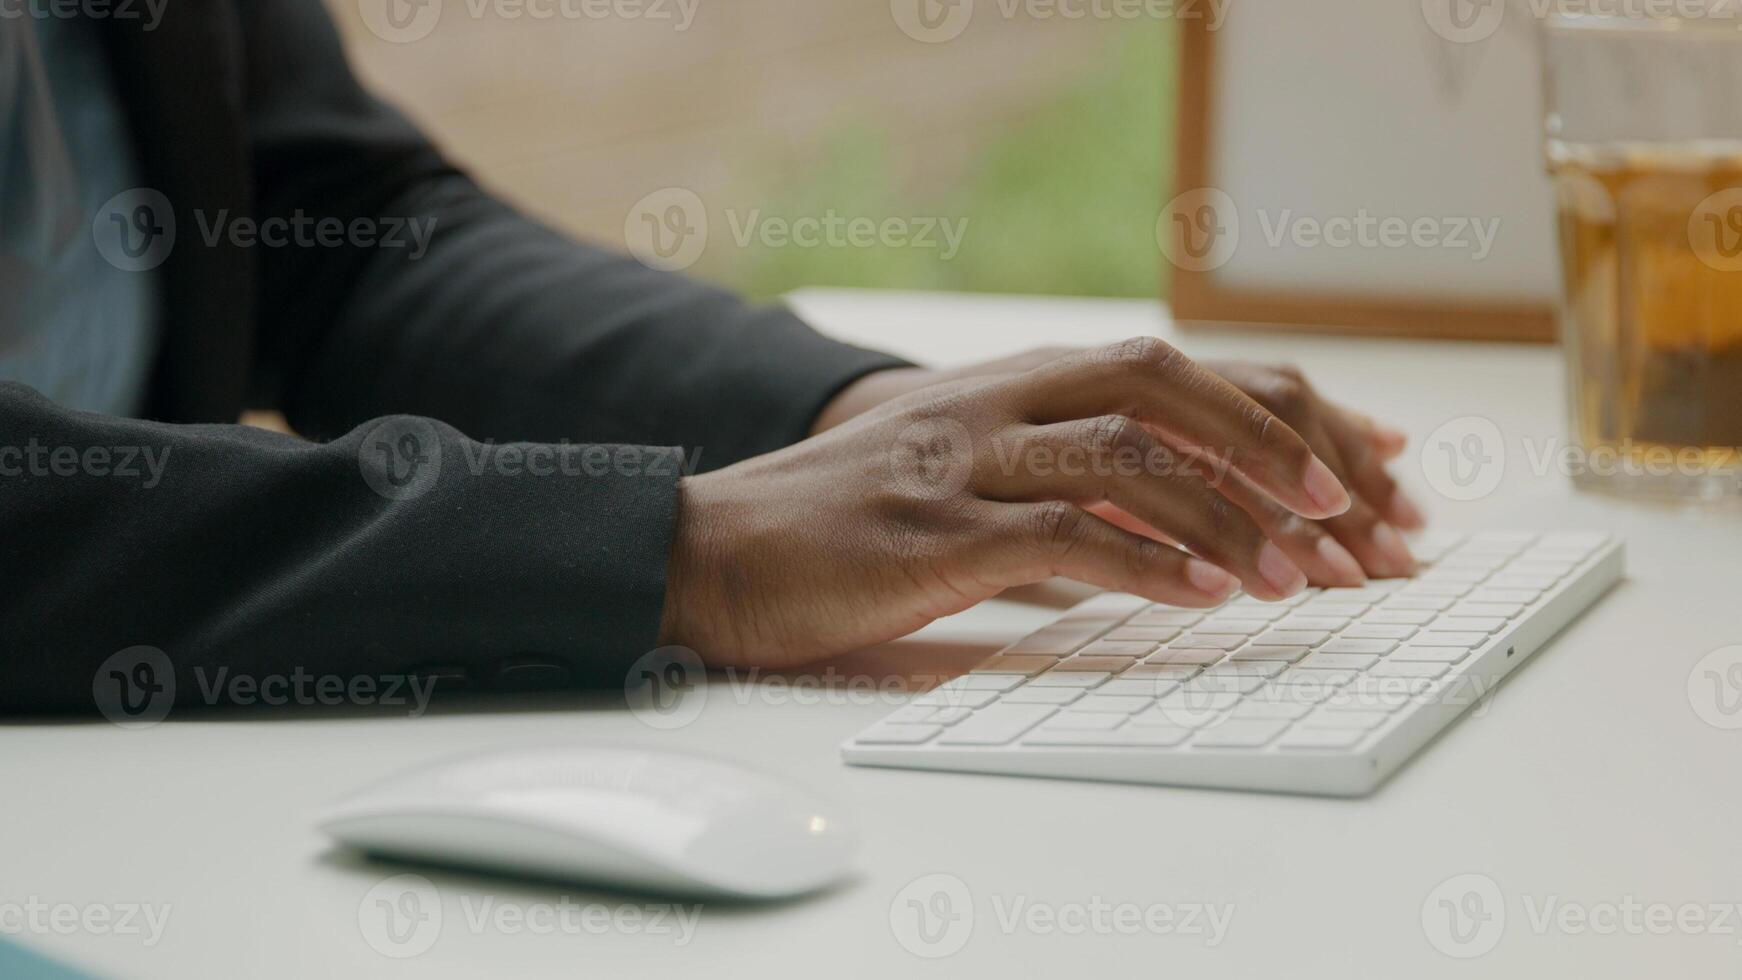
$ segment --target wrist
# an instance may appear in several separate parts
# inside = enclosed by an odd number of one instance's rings
[[[829,430],[877,406],[935,382],[937,378],[937,372],[921,367],[899,367],[876,371],[858,378],[840,390],[824,407],[813,422],[810,432],[813,436]]]

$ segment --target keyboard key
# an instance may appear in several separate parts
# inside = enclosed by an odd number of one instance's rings
[[[946,685],[915,697],[910,703],[935,707],[963,707],[978,708],[992,703],[998,696],[997,692],[953,689]]]
[[[1488,569],[1444,567],[1436,567],[1419,576],[1415,581],[1421,583],[1452,583],[1466,585],[1474,585],[1488,576]]]
[[[1230,720],[1199,731],[1192,743],[1195,747],[1210,748],[1249,748],[1263,746],[1276,739],[1288,726],[1289,722],[1281,720]]]
[[[1278,743],[1279,748],[1290,750],[1334,750],[1352,748],[1367,736],[1364,731],[1349,729],[1318,729],[1297,727],[1289,731]]]
[[[1486,618],[1491,617],[1510,619],[1520,615],[1526,607],[1521,603],[1482,603],[1464,602],[1451,607],[1445,614],[1449,616]]]
[[[1331,633],[1323,631],[1286,630],[1273,629],[1259,635],[1252,640],[1254,645],[1271,646],[1300,646],[1315,647],[1329,641]]]
[[[1316,652],[1302,660],[1292,668],[1290,672],[1327,670],[1342,671],[1355,671],[1364,670],[1378,662],[1380,657],[1373,655],[1344,654]]]
[[[1301,721],[1301,725],[1308,728],[1341,728],[1365,731],[1382,725],[1390,716],[1388,711],[1351,709],[1343,710],[1332,710],[1325,708],[1320,708]]]
[[[1505,628],[1507,620],[1499,617],[1465,617],[1446,615],[1439,618],[1429,625],[1428,630],[1439,632],[1468,632],[1491,633],[1497,632]]]
[[[1042,730],[1072,729],[1077,730],[1111,730],[1125,723],[1125,715],[1121,713],[1089,712],[1084,711],[1066,710],[1046,720]]]
[[[1471,584],[1441,580],[1416,582],[1406,589],[1397,593],[1398,596],[1427,596],[1456,598],[1470,591]]]
[[[1412,644],[1402,647],[1391,655],[1389,660],[1399,662],[1458,663],[1470,656],[1473,651],[1469,648],[1457,647],[1439,647],[1417,646]]]
[[[1423,662],[1391,661],[1389,660],[1378,664],[1368,671],[1368,677],[1434,678],[1445,674],[1450,668],[1443,663]]]
[[[1014,656],[1023,655],[1067,656],[1096,638],[1108,627],[1104,624],[1055,624],[1040,630],[1002,650],[1001,654]]]
[[[1249,661],[1245,662],[1225,661],[1222,663],[1205,669],[1204,676],[1254,676],[1262,678],[1272,677],[1284,670],[1288,664],[1280,661]]]
[[[1284,618],[1277,623],[1277,631],[1315,631],[1334,632],[1343,628],[1349,624],[1348,617],[1292,615]]]
[[[1226,635],[1246,637],[1262,631],[1268,627],[1268,623],[1262,620],[1218,617],[1210,617],[1193,627],[1193,635]]]
[[[1363,622],[1370,624],[1399,625],[1424,625],[1436,618],[1435,610],[1409,610],[1380,608],[1369,613],[1363,617]]]
[[[964,721],[973,714],[973,709],[957,707],[955,708],[944,708],[936,709],[935,713],[927,720],[931,723],[948,726]]]
[[[1182,690],[1189,692],[1231,692],[1239,694],[1247,694],[1265,685],[1265,677],[1250,675],[1214,675],[1207,672],[1199,677],[1185,683]]]
[[[1300,669],[1297,665],[1278,675],[1272,682],[1273,684],[1305,686],[1336,687],[1350,682],[1358,675],[1355,670]]]
[[[1363,614],[1370,606],[1372,602],[1337,601],[1327,594],[1297,608],[1297,613],[1304,617],[1331,617],[1346,620],[1353,619]]]
[[[1157,652],[1146,659],[1145,663],[1152,665],[1162,664],[1169,665],[1189,665],[1201,667],[1217,663],[1224,659],[1225,655],[1223,651],[1216,649],[1174,649],[1170,647]]]
[[[1138,596],[1110,591],[1100,593],[1085,600],[1074,607],[1066,614],[1066,619],[1074,618],[1105,617],[1123,619],[1132,614],[1151,607],[1152,603],[1148,600]]]
[[[1354,682],[1341,690],[1340,695],[1361,698],[1408,698],[1425,692],[1431,685],[1430,679],[1393,676],[1377,676],[1369,675],[1357,678]]]
[[[1148,642],[1152,648],[1179,635],[1182,631],[1182,627],[1146,626],[1141,627],[1123,626],[1107,634],[1104,640],[1126,642],[1133,641]]]
[[[1415,638],[1416,643],[1423,646],[1460,646],[1470,648],[1478,647],[1489,641],[1489,634],[1482,632],[1457,632],[1441,631],[1430,628],[1419,633]]]
[[[1172,692],[1180,686],[1181,681],[1167,678],[1129,679],[1122,675],[1095,689],[1096,696],[1133,697],[1151,700]]]
[[[1469,602],[1484,603],[1488,602],[1529,604],[1535,602],[1541,590],[1511,589],[1497,589],[1479,588],[1469,594],[1467,598]]]
[[[1453,603],[1453,598],[1442,596],[1408,595],[1399,594],[1387,599],[1379,611],[1441,611]]]
[[[1511,574],[1493,575],[1482,583],[1484,588],[1508,590],[1543,591],[1553,587],[1558,580],[1558,576]]]
[[[1251,645],[1243,648],[1232,655],[1230,660],[1241,663],[1256,662],[1272,662],[1291,663],[1297,661],[1311,652],[1311,648],[1303,645],[1285,646],[1267,646]]]
[[[928,705],[909,704],[898,709],[882,720],[884,724],[911,724],[924,722],[941,709]]]
[[[1044,672],[1060,662],[1058,658],[1026,655],[1020,656],[995,655],[982,662],[973,669],[974,674],[1007,674],[1021,676],[1031,676]]]
[[[1137,714],[1134,719],[1140,723],[1145,719],[1160,719],[1161,723],[1192,727],[1199,727],[1216,718],[1239,702],[1241,695],[1230,692],[1189,692],[1182,689],[1159,700],[1151,710]]]
[[[1093,688],[1108,680],[1114,675],[1110,672],[1078,672],[1060,671],[1056,669],[1030,679],[1024,690],[1039,687]]]
[[[1129,658],[1134,662],[1143,658],[1156,650],[1159,643],[1143,641],[1117,641],[1101,639],[1084,646],[1073,659],[1079,659],[1089,657],[1122,657]]]
[[[1133,666],[1117,676],[1122,680],[1148,681],[1152,680],[1159,681],[1167,680],[1182,681],[1189,679],[1201,671],[1202,667],[1192,664],[1146,663]]]
[[[1167,650],[1205,650],[1230,651],[1238,648],[1244,644],[1246,637],[1215,634],[1205,634],[1194,631],[1167,643]]]
[[[1067,705],[1084,696],[1083,689],[1068,687],[1040,687],[1030,684],[1006,694],[998,700],[1001,704],[1036,704]]]
[[[1403,640],[1416,632],[1416,627],[1407,625],[1397,625],[1362,622],[1349,627],[1340,634],[1339,639],[1380,639]]]
[[[1180,744],[1190,736],[1192,730],[1173,726],[1127,726],[1111,731],[1041,729],[1025,737],[1022,744],[1041,746],[1072,746],[1145,747],[1165,748]]]
[[[1397,648],[1397,641],[1386,639],[1360,639],[1339,637],[1319,648],[1319,654],[1344,654],[1382,656]]]
[[[1103,656],[1085,657],[1080,656],[1063,660],[1049,672],[1054,674],[1062,672],[1069,673],[1096,672],[1111,674],[1116,673],[1136,664],[1136,658]]]
[[[999,745],[1006,744],[1054,714],[1059,709],[1044,705],[1002,704],[982,709],[969,719],[947,730],[939,739],[939,744],[952,745]]]
[[[1277,701],[1253,701],[1248,699],[1237,705],[1231,714],[1231,719],[1252,720],[1292,720],[1300,718],[1312,710],[1308,704]]]
[[[922,744],[930,740],[944,730],[939,725],[907,724],[881,724],[857,735],[856,741],[866,744],[905,745]]]
[[[1078,712],[1110,713],[1120,715],[1130,715],[1154,705],[1154,698],[1146,696],[1124,696],[1104,695],[1099,690],[1072,705],[1071,711]]]
[[[986,691],[1003,692],[1016,687],[1023,682],[1023,677],[1015,675],[992,673],[973,673],[947,681],[934,690],[939,691]]]
[[[1137,614],[1125,623],[1125,627],[1174,627],[1179,628],[1190,627],[1204,618],[1205,613],[1183,610],[1169,610],[1144,612]]]

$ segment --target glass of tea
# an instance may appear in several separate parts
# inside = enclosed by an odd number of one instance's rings
[[[1561,338],[1568,370],[1573,441],[1569,471],[1579,485],[1629,495],[1711,498],[1742,497],[1742,18],[1646,16],[1552,14],[1542,22],[1548,160],[1557,195],[1563,278]]]

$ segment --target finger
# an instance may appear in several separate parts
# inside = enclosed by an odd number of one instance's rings
[[[1417,530],[1426,525],[1426,519],[1418,505],[1406,494],[1384,467],[1384,458],[1367,435],[1349,423],[1344,413],[1334,410],[1324,415],[1324,430],[1335,445],[1344,467],[1340,472],[1356,495],[1376,509],[1386,519],[1404,529]]]
[[[1401,535],[1361,494],[1357,493],[1349,510],[1343,514],[1324,522],[1325,529],[1354,555],[1370,576],[1383,578],[1409,576],[1415,573],[1417,565]],[[1347,465],[1333,439],[1316,420],[1304,425],[1316,449],[1328,459],[1329,465],[1344,478],[1348,478]]]
[[[1178,547],[1177,543],[1164,534],[1114,505],[1106,502],[1086,505],[1083,509],[1122,530],[1148,538],[1167,545]]]
[[[1287,510],[1236,474],[1228,474],[1226,480],[1216,488],[1249,514],[1268,538],[1276,543],[1306,574],[1311,585],[1318,587],[1357,587],[1366,583],[1369,579],[1359,560],[1331,534],[1323,523],[1303,518]]]
[[[1034,422],[1058,422],[1111,414],[1130,416],[1180,437],[1185,442],[1228,455],[1231,465],[1289,509],[1306,517],[1325,518],[1345,511],[1351,498],[1329,467],[1292,428],[1222,378],[1201,367],[1169,345],[1154,338],[1139,338],[1109,347],[1059,359],[1012,382],[1022,388],[1015,394]]]
[[[1003,589],[1061,576],[1106,589],[1134,594],[1159,603],[1202,609],[1223,602],[1240,587],[1237,580],[1222,569],[1179,550],[1118,529],[1062,500],[1035,504],[993,505],[989,516],[979,524],[982,532],[967,557],[980,579]]]
[[[1207,485],[1196,471],[1184,471],[1176,454],[1158,443],[1137,421],[1116,415],[1012,430],[997,453],[1006,463],[1001,474],[976,490],[984,497],[1010,502],[1069,501],[1083,507],[1106,501],[1177,542],[1193,554],[1237,576],[1253,596],[1282,600],[1306,587],[1308,577],[1265,535],[1246,513]]]
[[[1334,405],[1328,405],[1329,410],[1344,422],[1379,455],[1380,460],[1389,461],[1401,455],[1407,447],[1407,435],[1399,429],[1381,424],[1366,414]]]

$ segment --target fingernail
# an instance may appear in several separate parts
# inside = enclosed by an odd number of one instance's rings
[[[1315,456],[1311,461],[1306,471],[1303,482],[1308,495],[1329,516],[1336,516],[1346,511],[1352,503],[1347,491],[1326,464]]]
[[[1282,595],[1292,595],[1306,587],[1307,577],[1296,564],[1292,561],[1272,542],[1267,541],[1261,550],[1258,560],[1258,569],[1265,582]]]
[[[1392,525],[1381,521],[1375,525],[1372,534],[1372,540],[1376,548],[1394,571],[1400,574],[1414,574],[1416,563],[1401,535]]]
[[[1398,488],[1393,495],[1390,507],[1394,521],[1398,524],[1410,529],[1417,529],[1425,526],[1426,518],[1420,508],[1404,490]]]
[[[1214,565],[1196,558],[1188,558],[1186,564],[1186,577],[1193,587],[1217,599],[1225,598],[1233,593],[1239,586],[1238,580],[1229,573]]]
[[[1367,576],[1356,558],[1336,540],[1327,535],[1318,540],[1315,550],[1320,558],[1340,581],[1367,582]]]

